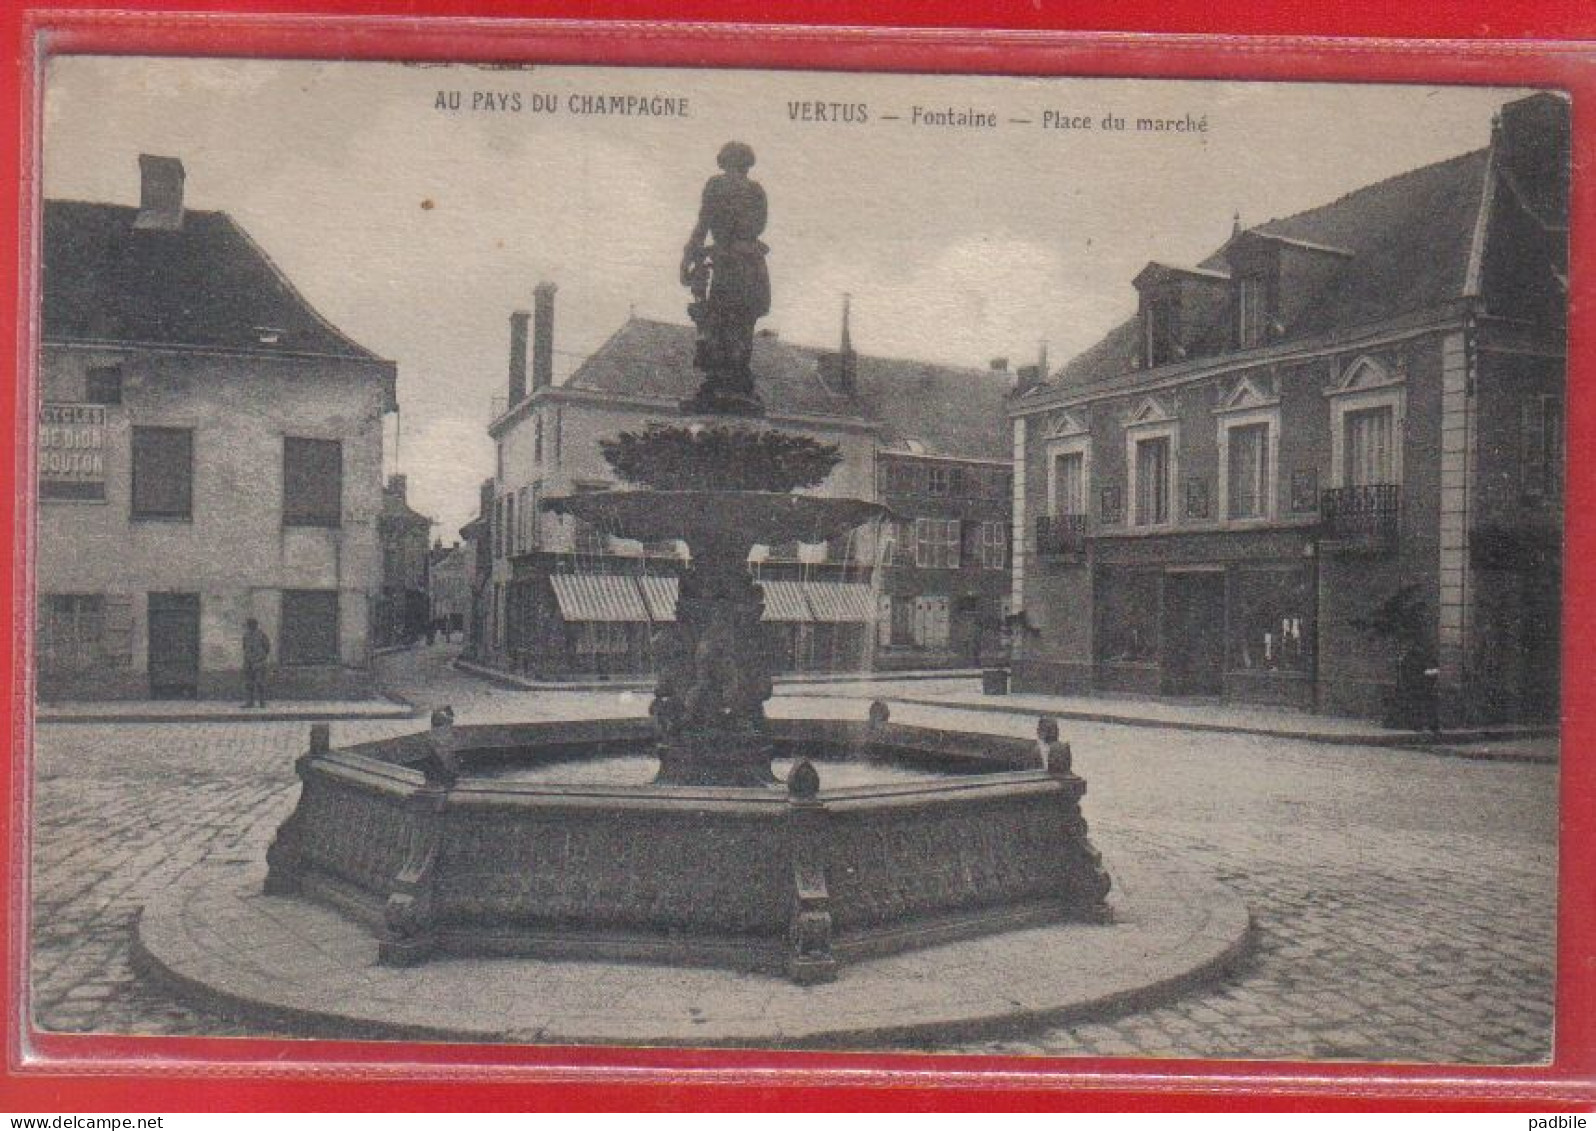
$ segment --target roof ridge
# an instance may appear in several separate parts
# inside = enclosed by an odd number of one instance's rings
[[[1406,170],[1350,190],[1331,200],[1281,217],[1276,217],[1245,229],[1243,231],[1260,231],[1267,235],[1268,225],[1288,223],[1334,207],[1354,197],[1382,189],[1396,182],[1435,170],[1444,166],[1487,155],[1492,148],[1489,144],[1440,160]]]
[[[880,362],[889,362],[907,365],[926,366],[956,372],[984,375],[994,372],[986,367],[865,352],[855,348],[854,353],[857,358]],[[782,347],[807,353],[823,354],[840,352],[825,346],[796,341],[767,332],[760,340],[772,341]],[[691,325],[638,315],[629,317],[628,322],[646,322],[656,326],[679,330],[691,331],[695,328]],[[617,330],[603,345],[608,345],[621,330]]]

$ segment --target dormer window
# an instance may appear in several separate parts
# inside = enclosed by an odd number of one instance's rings
[[[1145,297],[1142,310],[1143,332],[1142,354],[1146,368],[1153,368],[1175,359],[1176,331],[1175,304],[1171,295],[1159,295]]]
[[[1230,300],[1231,283],[1228,274],[1207,268],[1178,267],[1156,262],[1149,263],[1133,280],[1139,295],[1140,334],[1137,351],[1143,368],[1152,368],[1212,352],[1226,344],[1221,333],[1219,342],[1213,342],[1212,329],[1223,326],[1224,313]]]

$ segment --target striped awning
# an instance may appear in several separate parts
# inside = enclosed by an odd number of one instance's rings
[[[650,618],[634,578],[623,576],[584,574],[552,574],[550,578],[562,618],[568,623],[589,622],[628,622],[647,623]]]
[[[646,575],[639,578],[641,590],[650,618],[657,623],[674,622],[679,583],[677,577],[650,576]]]
[[[804,591],[817,623],[848,623],[867,622],[873,619],[873,604],[871,588],[861,583],[819,582],[804,582]]]
[[[764,592],[765,606],[762,620],[766,622],[807,623],[815,620],[804,597],[802,582],[787,580],[766,580],[759,583]]]

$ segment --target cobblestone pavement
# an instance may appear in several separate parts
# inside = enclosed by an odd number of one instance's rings
[[[1484,1063],[1543,1062],[1551,1052],[1556,832],[1556,766],[1465,761],[1431,754],[1091,724],[1066,724],[1078,769],[1091,785],[1085,808],[1111,871],[1116,845],[1134,842],[1207,867],[1246,897],[1258,926],[1255,952],[1230,981],[1150,1011],[965,1046],[960,1051],[1012,1054],[1313,1058]],[[258,859],[298,793],[290,764],[307,740],[305,723],[46,725],[39,728],[35,763],[32,981],[35,1020],[50,1030],[280,1036],[242,1019],[192,1008],[141,982],[129,966],[129,932],[143,900],[203,859]],[[389,659],[391,688],[420,704],[454,703],[461,722],[642,713],[647,700],[637,693],[522,692],[499,689],[453,671],[442,648]],[[1025,735],[1029,719],[925,707],[894,711],[902,720]],[[407,732],[414,721],[333,723],[334,743]],[[793,700],[777,700],[773,712],[803,709]]]

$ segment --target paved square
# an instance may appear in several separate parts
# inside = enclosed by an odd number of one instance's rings
[[[1256,952],[1235,979],[1158,1009],[1098,1023],[1021,1033],[956,1050],[1010,1054],[1315,1058],[1480,1063],[1535,1063],[1551,1056],[1557,772],[1551,765],[1468,761],[1445,755],[1072,722],[1064,727],[1089,790],[1084,808],[1111,871],[1116,845],[1150,846],[1211,871],[1245,896],[1258,927]],[[128,964],[131,923],[142,903],[201,861],[257,860],[298,793],[290,764],[308,737],[305,723],[44,724],[38,731],[34,808],[32,985],[35,1021],[47,1030],[280,1036],[240,1019],[194,1009],[140,982]],[[499,690],[449,670],[438,650],[393,661],[395,688],[420,703],[454,703],[461,722],[642,713],[647,698],[635,692],[550,693]],[[1032,729],[1027,718],[907,706],[893,717],[1019,735]],[[334,744],[414,730],[415,721],[333,723]],[[798,708],[778,699],[772,712]]]

